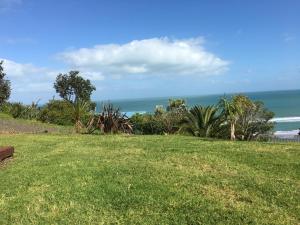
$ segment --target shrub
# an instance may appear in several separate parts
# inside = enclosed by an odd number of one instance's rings
[[[120,108],[116,108],[111,104],[104,104],[102,110],[99,115],[94,115],[92,116],[87,124],[86,129],[88,133],[92,133],[96,130],[100,130],[101,133],[120,133],[118,132],[127,133],[131,133],[133,132],[132,125],[130,121],[126,115],[121,113]]]
[[[206,137],[213,137],[217,136],[221,126],[222,121],[220,115],[218,114],[218,110],[219,109],[214,106],[209,106],[205,107],[201,106],[193,106],[189,111],[183,119],[181,123],[182,125],[181,130],[185,131],[193,135],[193,136]]]
[[[31,105],[25,105],[21,103],[17,102],[18,103],[11,103],[5,102],[1,107],[1,111],[12,116],[13,118],[32,119],[37,119],[39,115],[40,111],[40,108],[36,105],[38,104],[33,102]]]
[[[130,118],[130,120],[133,126],[133,132],[136,134],[143,134],[147,135],[152,134],[163,134],[164,132],[164,127],[162,121],[161,121],[158,119],[159,117],[149,114],[137,114],[139,113],[135,114]]]
[[[146,135],[153,134],[172,134],[176,133],[179,129],[179,125],[181,118],[182,120],[182,115],[175,112],[165,112],[161,114],[153,114],[155,115],[149,114],[136,114],[131,117],[130,120],[133,125],[133,130],[135,134],[148,134]]]
[[[26,107],[27,106],[25,106],[21,103],[11,103],[10,109],[9,110],[9,114],[12,115],[13,118],[21,118],[24,111],[25,111]]]
[[[68,101],[60,100],[51,100],[43,107],[39,116],[38,120],[42,121],[43,122],[56,124],[61,125],[73,125],[74,123],[72,112],[73,112],[72,105],[67,102]]]

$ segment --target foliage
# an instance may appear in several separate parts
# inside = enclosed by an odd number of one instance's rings
[[[154,112],[155,115],[158,116],[164,114],[166,112],[164,106],[162,105],[156,105]]]
[[[71,71],[67,74],[60,74],[58,75],[54,84],[54,87],[56,91],[60,96],[60,97],[69,102],[74,103],[75,103],[80,100],[89,102],[92,92],[96,90],[95,86],[91,84],[90,80],[86,80],[80,76],[80,72],[78,71]]]
[[[249,140],[256,139],[263,135],[267,134],[271,131],[272,131],[274,127],[274,123],[270,122],[270,120],[274,117],[274,113],[265,108],[263,103],[261,102],[252,102],[252,104],[244,105],[243,113],[239,116],[239,118],[237,122],[237,137],[241,140]]]
[[[5,78],[6,74],[4,73],[3,62],[4,61],[0,61],[0,106],[9,99],[11,92],[11,88],[10,81],[6,80]]]
[[[173,111],[169,111],[156,118],[162,125],[163,126],[163,130],[165,134],[173,134],[177,133],[180,127],[180,124],[185,114],[183,111],[179,111],[171,110]]]
[[[91,84],[90,80],[86,80],[79,75],[79,71],[70,71],[69,74],[59,74],[56,79],[56,82],[54,83],[54,87],[57,93],[66,101],[71,104],[72,112],[72,119],[75,124],[75,130],[79,133],[84,127],[82,119],[85,115],[89,113],[91,106],[91,95],[94,90],[96,90],[95,86]]]
[[[1,108],[1,111],[10,115],[14,118],[19,118],[31,120],[36,119],[39,117],[40,109],[40,107],[38,107],[38,101],[37,103],[33,102],[32,103],[31,105],[25,105],[21,103],[17,102],[18,103],[11,103],[7,102],[3,104]]]
[[[169,99],[169,103],[167,107],[167,111],[169,112],[170,111],[174,111],[172,112],[176,111],[183,112],[187,111],[187,107],[186,102],[184,99]]]
[[[185,100],[181,99],[169,99],[169,103],[166,110],[162,105],[157,105],[154,112],[154,115],[148,114],[142,114],[144,115],[138,114],[134,115],[131,119],[134,125],[134,129],[135,133],[142,134],[173,134],[178,132],[180,126],[180,122],[185,114],[187,110]]]
[[[155,107],[154,115],[150,114],[137,114],[133,115],[130,119],[133,124],[134,133],[139,134],[174,134],[178,132],[180,126],[180,122],[185,114],[187,109],[186,108],[185,101],[180,99],[173,100],[169,98],[169,104],[166,111],[163,106],[159,105]]]
[[[237,137],[240,140],[251,140],[256,138],[260,135],[265,134],[272,131],[274,125],[269,120],[274,117],[274,113],[267,110],[261,102],[254,102],[246,96],[242,95],[236,95],[231,98],[232,99],[222,98],[219,103],[219,106],[222,111],[222,115],[223,115],[226,122],[222,125],[227,126],[230,125],[230,139],[234,141]]]
[[[209,106],[205,107],[201,106],[193,106],[189,111],[184,118],[181,123],[182,125],[181,129],[182,131],[186,131],[191,134],[195,136],[204,137],[213,137],[217,136],[221,126],[222,122],[220,115],[218,115],[218,108],[214,106]]]
[[[165,131],[163,124],[160,119],[161,117],[149,114],[139,114],[137,113],[130,118],[130,122],[131,122],[133,126],[133,130],[135,134],[142,134],[146,135],[159,134],[159,135],[164,133]]]
[[[222,111],[222,115],[223,115],[227,123],[230,124],[230,138],[231,140],[235,140],[236,138],[235,133],[235,129],[238,118],[241,113],[242,109],[240,104],[236,104],[236,101],[233,99],[228,99],[225,97],[224,97],[220,99],[219,103],[219,107]]]
[[[87,127],[87,131],[90,133],[94,132],[97,129],[99,129],[101,133],[107,134],[112,133],[120,133],[118,132],[127,133],[132,133],[133,129],[131,124],[126,114],[121,113],[120,108],[115,108],[112,104],[108,103],[110,104],[104,104],[102,110],[102,112],[98,115],[93,115],[88,123]]]
[[[70,125],[74,124],[74,121],[72,113],[73,113],[72,105],[68,102],[63,100],[50,100],[41,110],[40,116],[39,116],[38,120],[42,121],[42,122],[55,124],[60,125]]]
[[[19,103],[11,103],[10,106],[9,110],[9,114],[12,115],[13,118],[22,118],[23,112],[25,112],[26,108],[26,106],[21,103],[17,102]]]
[[[81,121],[88,116],[91,115],[92,115],[90,102],[86,101],[78,100],[73,104],[72,105],[72,118],[75,123],[75,129],[77,133],[80,133],[85,127],[84,122]]]

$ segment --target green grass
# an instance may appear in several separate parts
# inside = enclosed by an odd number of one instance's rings
[[[63,133],[68,134],[73,132],[73,127],[66,126],[62,126],[44,123],[35,120],[17,119],[12,118],[11,116],[0,112],[0,134],[3,133],[45,133],[43,132],[52,133]]]
[[[15,157],[0,167],[0,224],[300,224],[300,144],[281,144],[255,143],[201,140],[197,138],[180,136],[145,136],[47,135],[23,135],[0,135],[0,145],[14,145],[16,149]]]
[[[0,119],[11,119],[12,117],[10,115],[0,112]]]

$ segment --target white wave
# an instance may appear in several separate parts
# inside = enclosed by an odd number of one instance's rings
[[[298,117],[280,117],[271,119],[270,121],[273,122],[283,123],[284,122],[300,122],[300,116]]]
[[[289,131],[277,131],[273,134],[278,135],[297,135],[299,131],[300,130],[291,130]]]
[[[142,114],[148,113],[145,111],[128,111],[126,112],[121,112],[124,113],[129,117],[130,117],[137,113]]]
[[[289,131],[278,131],[274,132],[274,134],[276,137],[283,138],[293,138],[298,137],[299,130],[291,130]]]

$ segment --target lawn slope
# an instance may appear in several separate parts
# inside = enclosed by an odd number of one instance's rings
[[[26,133],[70,133],[72,132],[72,128],[67,126],[61,126],[44,123],[38,121],[32,120],[19,119],[15,119],[8,115],[0,112],[0,134],[5,134]]]
[[[300,210],[299,206],[300,192],[300,144],[279,144],[218,141],[201,140],[197,138],[180,136],[119,136],[63,135],[0,135],[0,145],[14,145],[16,149],[15,158],[0,167],[0,224],[146,224],[300,224]]]

